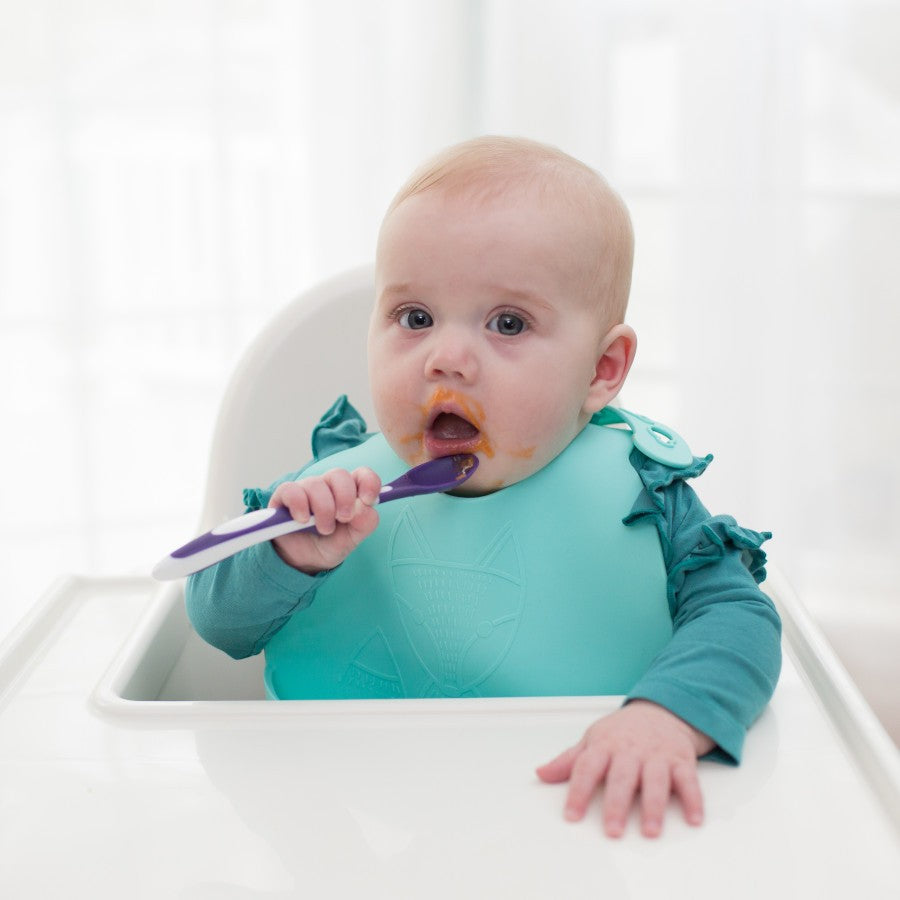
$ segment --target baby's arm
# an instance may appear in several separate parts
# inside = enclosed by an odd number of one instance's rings
[[[648,701],[636,700],[592,725],[579,742],[537,770],[538,776],[547,783],[570,782],[564,813],[571,822],[582,819],[598,787],[604,783],[603,818],[606,835],[619,838],[623,833],[635,797],[640,796],[642,833],[649,838],[661,834],[663,819],[670,796],[677,793],[681,801],[685,818],[691,825],[699,825],[703,818],[703,805],[697,773],[697,758],[713,749],[713,741],[664,708]]]
[[[725,517],[711,517],[687,485],[679,481],[667,493],[666,524],[667,570],[677,576],[673,617],[673,637],[629,694],[629,704],[590,727],[580,743],[538,770],[539,778],[550,783],[572,780],[566,807],[567,818],[580,819],[595,789],[604,784],[603,813],[607,834],[620,835],[637,792],[641,792],[642,828],[645,835],[658,834],[669,795],[678,794],[688,821],[697,825],[702,819],[702,805],[695,759],[714,749],[719,757],[739,762],[745,733],[772,696],[780,668],[780,620],[770,600],[758,589],[745,546],[754,543]]]
[[[779,621],[770,601],[757,588],[735,551],[718,564],[688,572],[680,594],[673,638],[632,691],[630,703],[591,726],[578,744],[538,770],[539,777],[546,782],[571,781],[566,806],[567,819],[581,819],[594,791],[603,784],[603,822],[608,836],[620,836],[636,794],[640,791],[643,834],[658,836],[669,795],[678,794],[688,823],[699,824],[702,820],[702,807],[695,759],[716,748],[718,755],[738,761],[744,734],[771,696],[780,666]]]
[[[189,577],[185,589],[186,609],[195,630],[209,643],[238,659],[257,654],[293,614],[309,605],[328,568],[334,568],[377,524],[377,513],[371,508],[380,486],[378,478],[367,469],[351,473],[303,478],[302,473],[291,475],[262,500],[270,505],[286,505],[300,521],[308,520],[310,512],[316,513],[317,527],[332,534],[288,535],[278,540],[286,549],[277,548],[275,540],[255,545]],[[312,575],[294,567],[291,559],[307,566]],[[336,494],[329,485],[336,480]],[[347,500],[348,490],[355,499]],[[250,497],[247,505],[253,505],[254,498]]]
[[[270,507],[286,507],[298,523],[307,522],[311,516],[315,518],[316,531],[309,533],[292,533],[272,540],[276,553],[289,565],[308,574],[314,574],[334,568],[342,562],[358,544],[376,529],[379,514],[373,509],[381,486],[380,478],[369,468],[360,468],[351,472],[341,469],[333,469],[323,475],[304,478],[279,485],[268,502]]]

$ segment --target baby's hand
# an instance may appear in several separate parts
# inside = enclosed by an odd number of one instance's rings
[[[360,468],[351,472],[341,469],[334,469],[320,476],[313,476],[279,485],[270,499],[269,507],[286,506],[297,523],[305,523],[314,515],[316,531],[308,533],[291,533],[272,540],[276,551],[290,565],[311,575],[332,568],[340,564],[360,542],[373,532],[378,522],[378,514],[373,508],[381,487],[381,479],[369,468]]]
[[[603,797],[603,822],[607,836],[618,837],[623,834],[632,804],[640,794],[642,833],[649,838],[661,834],[664,814],[671,794],[679,794],[686,822],[695,826],[703,822],[703,804],[697,773],[696,759],[713,748],[713,741],[664,708],[648,701],[636,700],[590,726],[580,742],[537,770],[538,777],[549,783],[570,782],[565,809],[566,818],[573,822],[582,819],[597,788],[605,782]]]

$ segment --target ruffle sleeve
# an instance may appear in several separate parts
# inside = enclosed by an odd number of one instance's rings
[[[367,431],[367,425],[361,414],[352,406],[346,395],[341,395],[335,402],[330,409],[326,411],[312,431],[311,441],[314,460],[318,460],[361,444],[371,436]]]
[[[297,480],[310,464],[344,450],[357,446],[372,436],[367,430],[367,425],[363,417],[349,401],[346,395],[341,395],[330,408],[326,411],[313,429],[311,437],[312,451],[313,457],[303,468],[280,479],[267,488],[248,488],[243,490],[243,501],[248,512],[266,507],[276,488],[286,481]]]
[[[708,516],[703,509],[705,518],[690,529],[683,528],[689,507],[701,506],[692,494],[690,506],[685,502],[686,480],[702,475],[713,459],[712,455],[694,458],[692,465],[681,469],[672,468],[649,459],[637,450],[633,450],[630,459],[642,482],[643,489],[623,522],[627,525],[650,521],[657,527],[668,572],[667,592],[670,608],[674,611],[675,599],[687,573],[713,564],[721,560],[729,550],[739,550],[742,562],[758,585],[764,581],[766,557],[761,545],[772,537],[771,532],[760,532],[739,526],[733,517],[726,515]],[[689,547],[679,543],[679,534],[691,534]]]
[[[673,636],[629,693],[626,700],[645,699],[663,706],[712,739],[717,746],[710,756],[726,762],[739,762],[747,729],[758,717],[773,693],[781,666],[780,621],[773,604],[757,586],[764,578],[766,555],[760,546],[772,535],[740,527],[730,516],[711,516],[685,480],[703,473],[713,457],[694,458],[693,464],[683,469],[672,469],[651,461],[635,450],[630,459],[644,486],[624,524],[653,523],[658,531],[666,567],[668,600],[673,622]]]

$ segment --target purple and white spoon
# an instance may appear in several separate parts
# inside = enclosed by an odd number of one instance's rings
[[[158,580],[172,580],[200,571],[248,547],[290,533],[316,530],[314,517],[303,523],[296,522],[284,506],[256,510],[227,521],[170,553],[153,568],[152,575]],[[381,503],[396,499],[450,490],[464,483],[475,471],[478,465],[478,458],[472,454],[460,454],[435,459],[414,467],[393,481],[383,486],[375,502]]]

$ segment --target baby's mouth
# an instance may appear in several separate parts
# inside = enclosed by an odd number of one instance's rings
[[[477,438],[479,431],[477,427],[463,417],[453,413],[442,412],[436,417],[429,430],[434,437],[439,440],[449,440],[453,441],[466,440]]]
[[[423,429],[419,434],[425,457],[432,458],[451,455],[477,453],[492,458],[494,451],[487,434],[482,430],[484,411],[478,402],[460,391],[439,387],[435,390],[422,410],[424,417]]]
[[[447,411],[437,411],[432,417],[425,430],[424,440],[426,450],[431,457],[435,457],[465,453],[472,453],[481,448],[482,436],[479,428],[461,414]]]

